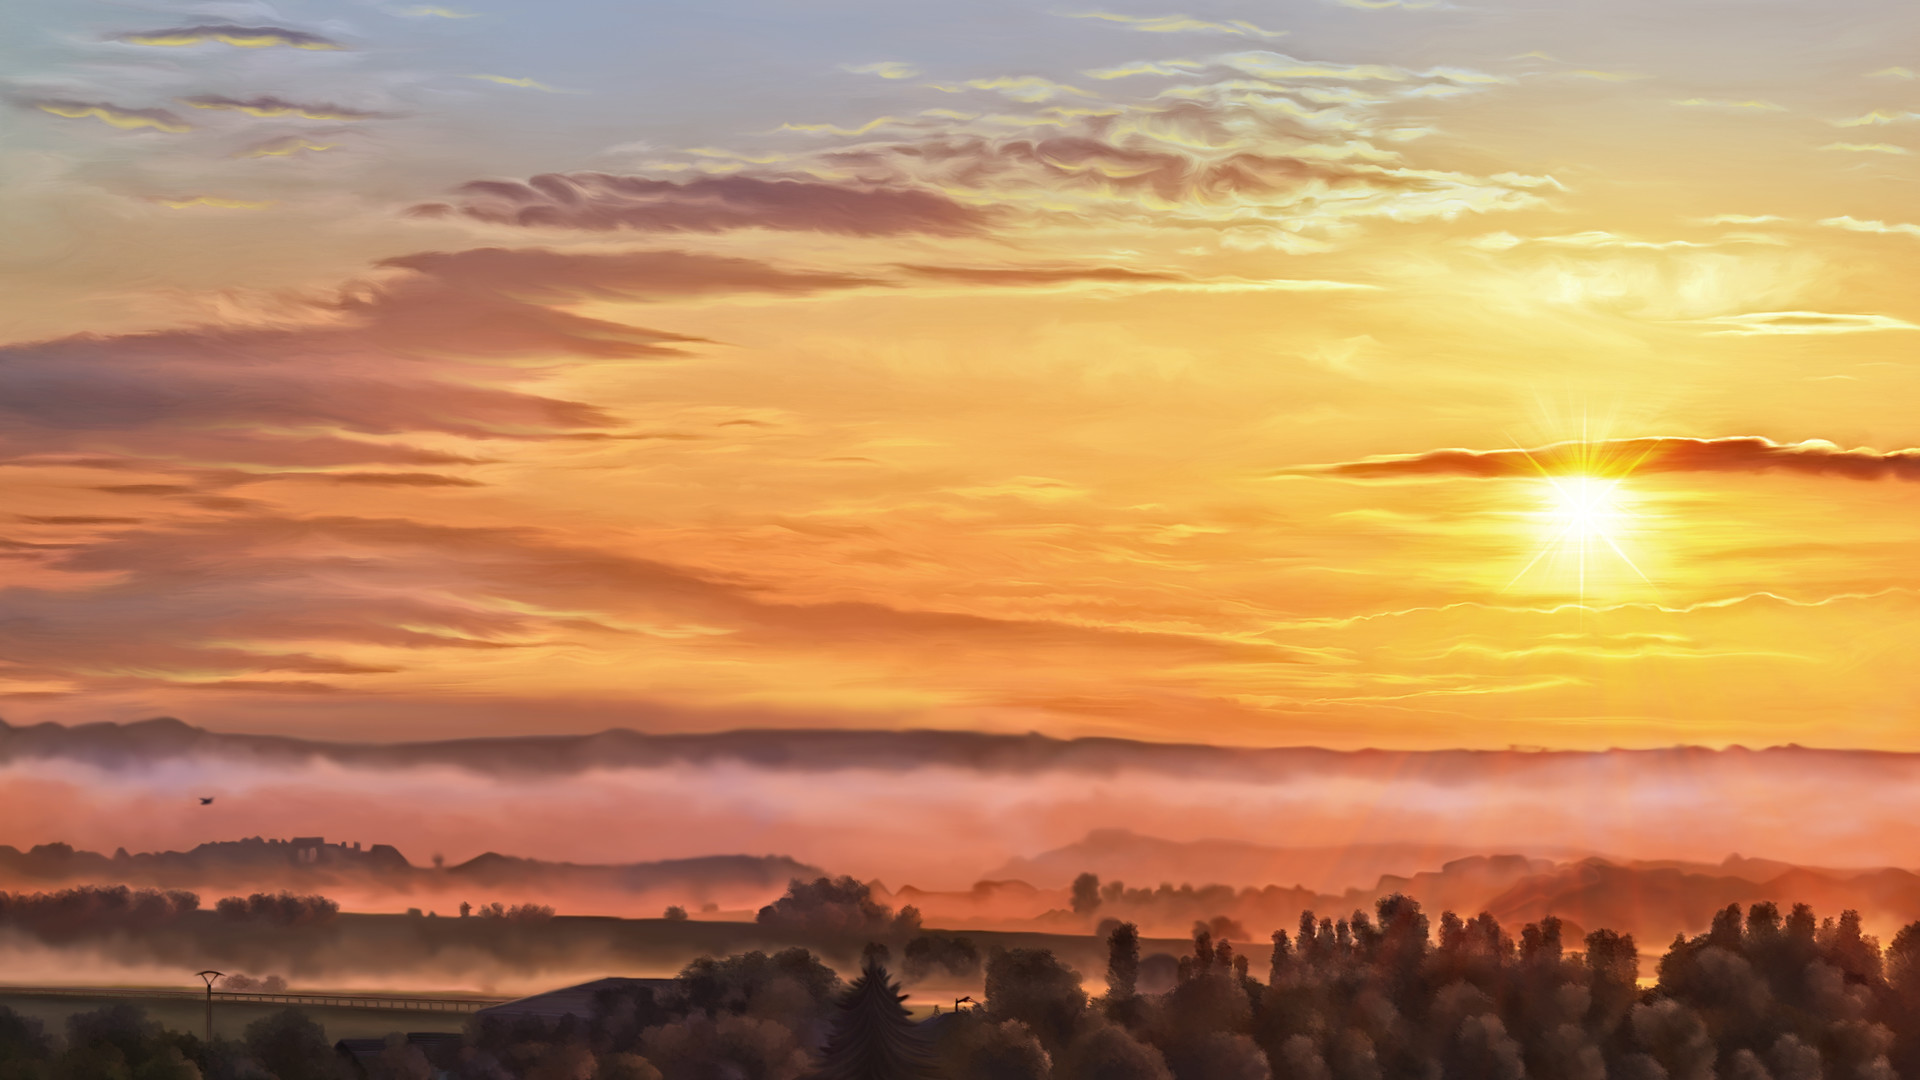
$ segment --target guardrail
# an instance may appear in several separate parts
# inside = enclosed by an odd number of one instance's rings
[[[490,997],[454,997],[337,993],[276,993],[249,991],[228,991],[215,989],[211,995],[214,1001],[379,1009],[383,1010],[469,1013],[514,999]],[[208,996],[205,990],[184,990],[167,988],[0,986],[0,995],[49,996],[99,998],[166,998],[205,1002]]]

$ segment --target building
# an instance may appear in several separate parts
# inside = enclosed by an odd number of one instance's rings
[[[606,977],[577,985],[553,990],[482,1009],[476,1013],[476,1017],[512,1020],[535,1018],[551,1022],[570,1016],[584,1021],[593,1017],[595,1001],[603,993],[621,994],[648,989],[660,997],[677,989],[678,981],[672,978],[642,978]]]

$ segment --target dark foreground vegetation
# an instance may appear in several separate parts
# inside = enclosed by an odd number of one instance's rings
[[[1277,933],[1255,953],[1198,928],[1167,992],[1143,993],[1140,939],[1129,923],[1109,933],[1105,993],[1089,997],[1080,974],[1045,949],[998,948],[977,959],[965,939],[926,935],[909,943],[907,963],[984,967],[984,1001],[915,1024],[886,968],[891,950],[876,942],[851,987],[805,948],[696,960],[670,984],[603,992],[583,1017],[477,1016],[457,1039],[392,1039],[352,1057],[330,1045],[319,1027],[292,1010],[250,1025],[243,1039],[204,1043],[194,1035],[165,1031],[125,1005],[72,1017],[61,1039],[0,1008],[0,1080],[316,1080],[360,1076],[389,1080],[802,1080],[1779,1080],[1883,1080],[1920,1076],[1920,923],[1903,929],[1884,951],[1851,911],[1821,922],[1803,905],[1783,914],[1771,903],[1724,910],[1703,935],[1675,940],[1657,963],[1657,985],[1639,987],[1640,959],[1633,938],[1602,930],[1568,942],[1552,917],[1511,934],[1486,914],[1466,922],[1447,912],[1433,926],[1415,901],[1396,895],[1338,922],[1303,914],[1297,934]]]

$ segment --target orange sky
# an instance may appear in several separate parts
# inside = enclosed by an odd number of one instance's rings
[[[875,0],[806,15],[766,2],[664,14],[642,34],[625,6],[569,1],[517,12],[288,5],[276,15],[43,10],[40,32],[2,46],[11,87],[0,209],[12,278],[0,310],[0,714],[13,722],[178,716],[215,728],[386,739],[630,727],[930,726],[1274,745],[1448,747],[1784,744],[1920,749],[1910,634],[1920,610],[1913,542],[1920,447],[1914,137],[1920,86],[1902,50],[1918,29],[1911,6],[1886,0],[1722,6],[1332,3],[1068,12],[1007,3],[902,18]]]

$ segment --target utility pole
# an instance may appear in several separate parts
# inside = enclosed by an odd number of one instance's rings
[[[201,977],[206,987],[205,1020],[205,1037],[207,1045],[211,1047],[214,1039],[213,1030],[213,986],[215,981],[225,975],[221,972],[210,970],[205,970],[197,973],[197,977]]]

